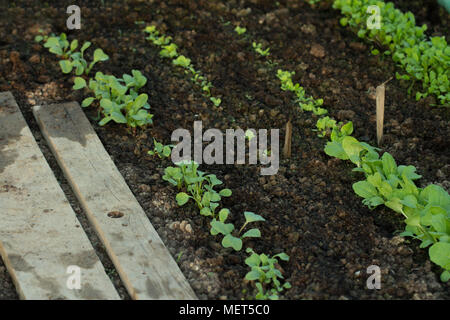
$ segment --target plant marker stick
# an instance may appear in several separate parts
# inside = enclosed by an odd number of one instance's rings
[[[385,85],[384,83],[382,84],[376,88],[376,118],[377,126],[376,124],[377,130],[377,144],[380,145],[383,134],[384,113],[385,97]]]
[[[291,156],[291,151],[292,133],[292,127],[291,120],[289,120],[286,125],[286,129],[285,142],[283,152],[285,158],[290,158]]]

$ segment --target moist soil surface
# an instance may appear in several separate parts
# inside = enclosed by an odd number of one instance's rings
[[[222,200],[221,204],[232,211],[229,220],[237,226],[242,224],[244,210],[261,214],[268,221],[258,225],[263,237],[244,241],[244,247],[251,247],[258,253],[274,254],[285,251],[290,257],[289,262],[280,262],[279,268],[293,287],[280,295],[284,299],[450,299],[450,285],[439,281],[440,269],[429,261],[427,252],[416,241],[396,235],[405,227],[401,217],[385,207],[370,211],[352,191],[352,184],[362,179],[349,163],[328,157],[323,151],[325,141],[314,132],[316,117],[307,112],[301,112],[289,92],[281,91],[276,69],[295,71],[294,80],[303,86],[308,94],[322,99],[331,116],[343,121],[353,120],[356,138],[376,146],[374,87],[394,76],[386,87],[385,132],[381,148],[392,154],[399,164],[414,165],[423,177],[417,184],[422,187],[434,182],[449,191],[449,109],[431,107],[436,101],[432,96],[417,102],[408,92],[409,84],[395,79],[396,68],[390,57],[371,56],[372,44],[363,42],[351,31],[339,25],[340,14],[328,5],[310,6],[302,1],[272,1],[266,0],[232,1],[78,1],[82,15],[82,30],[66,32],[67,1],[52,1],[51,8],[38,1],[17,0],[3,5],[0,11],[0,91],[12,91],[28,123],[56,174],[91,239],[123,298],[128,297],[102,247],[90,230],[85,218],[42,138],[31,111],[32,106],[76,100],[80,103],[88,94],[72,90],[72,78],[60,71],[57,58],[33,40],[39,29],[53,33],[67,32],[69,38],[92,42],[95,48],[101,47],[111,59],[96,65],[92,74],[98,71],[119,76],[134,69],[141,70],[149,80],[141,92],[148,92],[154,124],[134,134],[124,127],[111,123],[102,127],[97,124],[95,106],[84,109],[104,145],[194,290],[200,299],[248,299],[254,296],[255,288],[243,279],[249,270],[245,264],[246,252],[222,248],[219,238],[209,234],[209,219],[200,215],[192,203],[179,208],[175,200],[177,190],[163,180],[164,168],[173,164],[169,160],[147,155],[153,145],[153,137],[167,145],[175,128],[186,128],[192,133],[194,120],[203,120],[203,129],[280,129],[280,142],[284,141],[286,122],[291,119],[293,127],[291,159],[281,158],[278,174],[271,176],[260,176],[261,165],[202,165],[200,170],[216,174],[234,194]],[[160,50],[147,40],[140,21],[154,25],[165,34],[172,36],[179,49],[213,84],[212,95],[222,99],[221,107],[215,107],[184,71],[158,55]],[[419,23],[428,23],[430,34],[448,36],[449,14],[425,6],[428,1],[417,1],[409,8],[410,1],[394,1],[399,8],[414,10]],[[0,299],[17,299],[10,277],[0,261]],[[378,265],[382,273],[380,290],[367,290],[367,267]],[[263,43],[263,48],[270,47],[270,56],[264,59],[251,48],[252,41]],[[238,25],[248,28],[244,36],[238,36],[233,30]]]

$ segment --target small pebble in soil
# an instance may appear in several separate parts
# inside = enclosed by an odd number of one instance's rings
[[[324,58],[326,54],[325,51],[324,47],[318,44],[313,44],[311,47],[310,54],[314,56],[315,57],[320,58]]]
[[[149,192],[151,191],[151,187],[150,186],[145,184],[142,184],[138,186],[139,191],[144,192]]]

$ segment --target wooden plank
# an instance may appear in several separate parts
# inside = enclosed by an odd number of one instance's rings
[[[170,254],[108,154],[77,102],[42,106],[33,107],[33,111],[41,130],[73,189],[105,247],[131,297],[135,299],[196,299],[195,295],[178,266]],[[120,218],[111,218],[119,212]]]
[[[77,218],[39,148],[16,103],[11,92],[0,93],[0,253],[22,299],[121,299],[113,286]],[[69,289],[67,285],[70,276],[67,272],[70,265],[78,265],[81,269],[81,289]]]

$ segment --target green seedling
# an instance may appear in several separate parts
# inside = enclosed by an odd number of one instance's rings
[[[49,37],[49,36],[46,35],[42,33],[45,31],[41,29],[38,29],[38,33],[39,33],[36,37],[35,35],[34,41],[38,43],[42,42],[40,41],[44,41],[46,42]],[[53,33],[51,36],[55,36]]]
[[[252,140],[255,136],[256,138],[256,136],[253,130],[247,129],[245,132],[245,138],[249,140],[248,141]]]
[[[224,235],[222,242],[222,247],[227,248],[232,247],[236,251],[241,251],[243,243],[243,239],[251,237],[253,238],[261,236],[261,232],[258,228],[254,228],[250,229],[241,235],[242,232],[248,224],[253,222],[266,221],[263,217],[252,212],[244,211],[245,222],[239,230],[237,234],[233,235],[233,231],[235,230],[235,226],[231,223],[224,223],[228,217],[229,213],[229,209],[222,209],[218,215],[218,221],[215,217],[210,223],[211,228],[209,232],[213,235],[217,235],[220,234]]]
[[[103,125],[112,120],[117,123],[125,123],[132,128],[141,127],[152,123],[152,117],[154,116],[147,111],[150,107],[147,102],[148,98],[148,94],[138,94],[138,90],[146,84],[147,80],[139,70],[132,70],[132,75],[124,74],[122,80],[110,75],[106,75],[101,72],[97,72],[95,78],[90,80],[88,87],[85,80],[80,77],[75,77],[73,89],[77,90],[88,88],[94,95],[94,97],[90,97],[83,100],[82,105],[84,107],[91,105],[94,101],[98,101],[104,117],[98,124]]]
[[[214,187],[222,184],[222,181],[217,178],[214,174],[206,174],[198,169],[198,164],[194,161],[189,162],[183,162],[177,163],[177,167],[169,167],[165,169],[165,174],[162,179],[181,189],[183,186],[187,192],[179,192],[176,197],[176,200],[179,206],[183,206],[185,204],[191,199],[196,203],[202,215],[214,217],[216,208],[218,207],[218,203],[221,199],[221,197],[229,197],[232,193],[230,189],[223,189],[218,192],[214,189]]]
[[[275,268],[279,258],[284,261],[289,261],[289,256],[283,252],[270,257],[265,254],[257,254],[251,248],[247,248],[246,252],[252,254],[244,261],[252,270],[246,274],[245,279],[251,281],[255,281],[255,285],[257,289],[256,299],[261,300],[279,300],[279,293],[286,289],[292,288],[289,282],[282,284],[279,279],[285,279],[279,269]]]
[[[145,39],[152,41],[155,45],[159,46],[163,46],[167,45],[171,42],[172,38],[173,37],[168,36],[160,35],[159,31],[157,30],[155,26],[148,26],[143,30],[147,33],[149,33],[149,36]]]
[[[353,184],[353,189],[357,195],[363,198],[363,203],[371,209],[383,204],[389,208],[405,216],[406,229],[401,235],[413,237],[422,241],[421,248],[429,247],[430,260],[443,268],[441,278],[444,282],[450,280],[450,195],[437,185],[430,185],[424,189],[418,188],[413,181],[422,177],[415,173],[416,168],[412,166],[397,166],[393,157],[388,153],[384,153],[381,159],[378,153],[379,149],[371,146],[352,137],[353,129],[352,122],[337,124],[335,120],[329,117],[319,118],[316,124],[317,129],[322,137],[330,134],[330,139],[325,148],[325,152],[330,156],[345,160],[349,160],[357,166],[353,171],[364,173],[366,179]],[[324,113],[317,106],[324,102],[320,99],[316,100],[306,96],[302,87],[293,84],[292,79],[293,72],[278,70],[277,75],[281,82],[282,90],[292,91],[296,94],[302,109],[312,111],[317,114]],[[305,107],[305,103],[311,105]]]
[[[281,82],[281,89],[284,91],[290,91],[294,93],[296,97],[296,103],[298,103],[302,111],[310,111],[319,116],[326,114],[328,111],[320,106],[324,105],[323,104],[323,99],[315,99],[312,97],[307,95],[305,89],[298,84],[293,85],[292,76],[296,73],[294,72],[284,71],[278,68],[277,75]]]
[[[157,139],[153,139],[154,143],[154,149],[149,151],[148,150],[148,154],[153,156],[156,155],[161,159],[170,157],[172,148],[175,146],[173,145],[164,145],[156,140]]]
[[[213,86],[200,71],[196,70],[192,64],[190,59],[183,55],[179,55],[177,51],[178,48],[176,44],[170,42],[173,40],[170,36],[164,36],[157,30],[155,26],[148,26],[143,30],[150,35],[146,39],[150,41],[154,44],[162,48],[160,51],[160,55],[163,57],[172,59],[172,63],[185,69],[185,73],[188,74],[188,73],[192,74],[191,80],[200,86],[205,96],[210,97],[211,95],[211,89]],[[215,98],[211,100],[216,106],[220,105],[221,100],[218,98],[212,97]]]
[[[179,263],[183,254],[184,254],[184,251],[181,251],[177,256],[177,263]]]
[[[352,137],[353,126],[350,122],[340,127],[336,126],[332,128],[331,139],[325,147],[325,152],[329,155],[344,160],[349,160],[357,166],[353,171],[360,172],[365,175],[365,180],[354,183],[352,187],[355,193],[363,199],[362,203],[373,209],[382,204],[405,217],[406,228],[402,235],[412,237],[422,241],[421,248],[429,247],[430,260],[443,268],[441,276],[441,281],[449,281],[450,275],[450,195],[437,185],[430,185],[424,189],[418,188],[413,181],[422,177],[416,173],[416,168],[412,166],[397,165],[393,157],[386,151],[381,158],[378,153],[379,149],[373,147]]]
[[[49,49],[48,50],[52,53],[65,59],[68,58],[71,53],[76,49],[78,45],[78,40],[73,40],[70,44],[65,33],[61,33],[61,35],[59,36],[52,35],[52,36],[44,38],[44,36],[37,36],[35,39],[36,41],[45,40],[44,47]]]
[[[317,120],[316,125],[316,131],[319,131],[318,137],[324,137],[328,134],[330,134],[333,129],[337,126],[336,120],[333,119],[327,116],[326,117],[320,118]]]
[[[418,100],[431,94],[437,97],[441,105],[450,107],[450,47],[444,37],[428,37],[425,33],[427,25],[417,26],[414,15],[410,12],[404,13],[394,7],[393,3],[374,0],[361,0],[357,1],[335,0],[332,7],[340,10],[344,16],[340,21],[341,25],[348,26],[356,32],[360,38],[376,43],[379,48],[384,48],[384,55],[392,55],[393,60],[407,73],[403,74],[396,73],[397,79],[411,81],[410,92],[415,82],[422,83],[422,89],[416,92],[416,99]],[[366,11],[370,5],[376,5],[379,9],[379,14],[383,18],[379,28],[369,28],[366,23],[372,14]],[[374,49],[373,54],[379,54],[380,50]]]
[[[109,56],[104,53],[102,49],[95,49],[94,54],[93,60],[88,66],[88,64],[84,57],[84,51],[92,44],[89,42],[85,42],[80,51],[81,52],[75,52],[70,55],[68,59],[59,61],[60,66],[63,73],[70,73],[75,68],[75,74],[78,75],[84,74],[88,75],[91,70],[96,63],[101,61],[105,61],[109,59]]]
[[[201,80],[201,85],[200,83],[203,92],[205,92],[207,96],[210,96],[211,92],[210,91],[213,86],[213,85],[202,76],[199,78],[204,80]],[[215,104],[213,105],[219,106],[221,102],[221,99],[219,98],[214,98],[214,100],[210,100]]]
[[[237,26],[236,27],[234,30],[238,35],[242,35],[242,34],[246,33],[247,29],[243,27]]]
[[[212,97],[210,99],[216,107],[219,107],[222,101],[220,98]]]
[[[160,55],[163,57],[168,58],[173,58],[178,56],[177,49],[178,48],[176,44],[172,43],[167,45],[162,46],[163,49],[160,51]]]
[[[270,52],[270,48],[265,49],[264,51],[262,48],[262,44],[260,43],[253,42],[252,45],[253,49],[259,54],[264,57],[268,56],[270,55],[269,50]]]
[[[105,61],[109,59],[108,55],[105,54],[102,49],[95,49],[93,60],[90,64],[85,60],[84,55],[85,50],[89,48],[91,44],[89,41],[85,42],[79,51],[75,51],[78,47],[78,40],[76,39],[69,43],[66,34],[62,33],[59,37],[53,35],[49,37],[41,35],[36,36],[35,41],[39,42],[45,40],[44,47],[49,48],[49,52],[53,53],[62,58],[59,62],[59,64],[63,73],[70,73],[74,68],[76,75],[88,74],[96,63],[101,61]]]
[[[191,61],[190,59],[185,57],[184,55],[179,55],[174,61],[173,59],[173,64],[177,66],[180,66],[186,69],[189,69]]]

